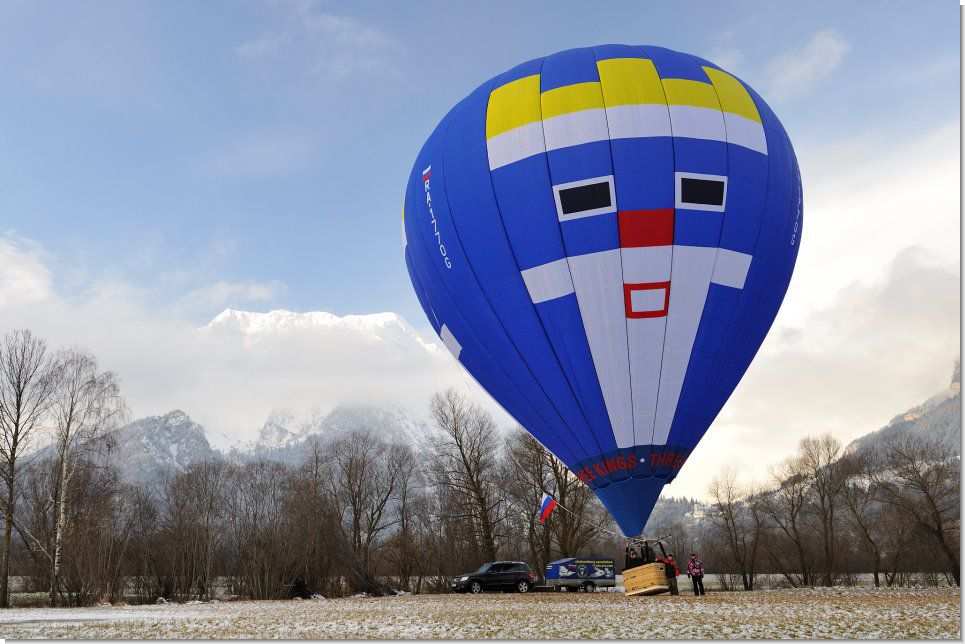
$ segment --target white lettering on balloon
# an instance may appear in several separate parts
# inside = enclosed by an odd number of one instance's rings
[[[430,185],[431,169],[431,164],[423,171],[422,175],[426,200],[431,222],[433,226],[433,233],[445,266],[448,270],[452,268],[452,263],[450,258],[447,254],[446,248],[442,240],[438,222],[433,209]]]

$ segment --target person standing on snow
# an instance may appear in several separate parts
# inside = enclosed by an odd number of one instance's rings
[[[691,553],[687,568],[688,575],[691,579],[693,586],[695,596],[705,595],[704,587],[702,581],[704,574],[704,567],[702,561],[698,558],[696,553]]]
[[[679,569],[674,558],[673,554],[669,554],[664,558],[660,558],[659,561],[665,565],[665,573],[671,595],[679,595],[679,590],[677,582],[677,577],[680,573]]]

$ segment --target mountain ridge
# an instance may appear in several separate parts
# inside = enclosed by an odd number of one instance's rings
[[[902,436],[923,435],[930,435],[948,446],[957,455],[961,455],[961,386],[960,361],[956,359],[951,380],[947,388],[918,405],[894,417],[883,427],[860,437],[851,442],[845,449],[845,453],[854,453],[885,446],[890,442]]]
[[[133,483],[157,482],[200,461],[210,459],[244,462],[263,458],[293,464],[299,464],[314,446],[357,431],[373,431],[389,442],[411,445],[418,454],[423,452],[431,431],[427,420],[418,417],[400,406],[388,404],[352,404],[344,403],[325,410],[320,407],[301,415],[282,409],[272,411],[261,426],[257,439],[250,441],[232,441],[230,436],[212,433],[179,408],[162,415],[141,418],[98,438],[98,458],[117,465],[123,478]],[[947,442],[957,455],[961,453],[961,397],[960,362],[956,361],[953,376],[948,387],[915,407],[893,417],[889,423],[852,441],[845,449],[845,453],[874,448],[900,436],[928,434]],[[42,459],[51,447],[45,447],[37,453]]]

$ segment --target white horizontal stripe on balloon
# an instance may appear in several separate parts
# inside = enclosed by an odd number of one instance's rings
[[[603,109],[589,109],[570,113],[543,120],[543,127],[546,149],[553,150],[593,142],[609,140],[606,117]]]
[[[644,283],[670,281],[671,277],[671,269],[672,246],[667,245],[663,246],[635,247],[621,248],[624,283]]]
[[[447,326],[444,323],[439,333],[441,339],[444,344],[456,359],[458,359],[461,352],[461,345]]]
[[[565,296],[573,293],[574,289],[566,257],[558,260],[520,271],[532,301],[536,304]]]
[[[607,107],[606,114],[610,139],[662,137],[671,137],[671,129],[669,113],[666,105],[660,104],[632,104]]]
[[[716,284],[739,289],[743,288],[752,259],[751,255],[727,249],[721,248],[718,252],[711,281]]]
[[[727,142],[753,150],[765,155],[767,154],[767,147],[765,133],[761,123],[729,112],[724,112]]]
[[[590,142],[631,138],[646,138],[671,136],[721,141],[744,147],[766,155],[767,151],[766,138],[762,124],[732,113],[690,106],[669,106],[658,104],[635,104],[610,107],[605,110],[606,121],[599,120],[602,109],[585,110],[523,125],[486,140],[490,170],[492,170],[543,152],[548,149],[557,149]],[[672,131],[668,114],[673,116]],[[544,126],[549,129],[544,138]]]
[[[669,109],[673,135],[675,137],[692,138],[725,142],[726,138],[722,113],[718,110],[679,105],[671,105]]]
[[[513,129],[498,135],[487,140],[487,145],[489,164],[491,170],[540,153],[545,151],[542,122],[536,121]]]

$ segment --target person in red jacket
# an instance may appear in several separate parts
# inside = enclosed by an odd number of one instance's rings
[[[705,594],[704,587],[702,581],[704,574],[704,567],[702,561],[698,558],[696,553],[691,553],[690,559],[688,563],[687,570],[688,575],[692,580],[695,596],[700,596]]]
[[[665,573],[668,585],[671,595],[679,595],[679,590],[677,582],[677,577],[680,573],[679,569],[674,558],[673,554],[669,554],[664,558],[658,558],[658,560],[665,565]]]

